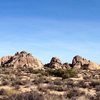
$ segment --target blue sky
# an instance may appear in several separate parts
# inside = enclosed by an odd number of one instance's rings
[[[64,62],[71,62],[72,58],[76,55],[80,55],[98,63],[99,63],[100,59],[100,1],[98,0],[1,0],[0,3],[0,56],[11,55],[18,51],[24,50],[30,52],[35,56],[39,58],[45,63],[49,62],[52,56],[56,56],[60,58]]]

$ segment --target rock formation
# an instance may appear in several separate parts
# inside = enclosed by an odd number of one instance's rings
[[[78,68],[79,70],[79,68],[84,69],[88,69],[93,70],[100,69],[100,66],[99,65],[95,63],[90,61],[90,60],[85,59],[77,55],[77,56],[74,57],[72,61],[72,64],[74,68]]]
[[[57,69],[62,67],[62,63],[59,58],[55,57],[53,57],[50,62],[51,63],[45,64],[45,67],[52,68],[53,68]]]
[[[58,69],[62,68],[60,69],[65,69],[70,67],[68,63],[64,63],[64,65],[59,58],[55,57],[53,57],[50,62],[51,63],[49,63],[44,66],[51,68]]]
[[[12,56],[6,56],[1,58],[0,59],[0,66],[4,66],[5,63],[9,61],[10,58],[11,60]]]
[[[31,54],[24,51],[20,52],[17,52],[14,56],[2,57],[0,60],[0,65],[3,67],[8,67],[13,66],[14,68],[19,67],[27,66],[28,67],[32,67],[38,69],[44,68],[43,67],[43,65],[41,61],[31,55]]]
[[[81,69],[88,69],[93,70],[100,69],[100,65],[96,64],[97,63],[92,62],[89,60],[83,58],[79,56],[78,55],[73,58],[72,63],[73,64],[63,63],[62,63],[60,59],[56,57],[53,57],[50,62],[50,63],[43,65],[41,61],[38,59],[32,56],[31,54],[24,51],[20,51],[22,52],[18,52],[14,54],[16,55],[12,56],[7,56],[0,58],[0,66],[3,67],[12,67],[16,68],[21,67],[31,67],[35,69],[39,69],[44,68],[43,66],[50,68],[58,69],[62,68],[60,69],[68,69],[72,68]]]

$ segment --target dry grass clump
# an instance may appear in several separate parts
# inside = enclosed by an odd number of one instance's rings
[[[47,89],[55,91],[65,91],[64,87],[61,85],[51,85],[53,84],[49,85],[48,84]]]
[[[92,80],[90,86],[92,86],[94,89],[95,87],[100,85],[100,79],[98,80]]]
[[[44,96],[40,93],[37,91],[30,91],[32,92],[27,92],[19,94],[15,94],[11,96],[10,96],[6,99],[2,99],[5,100],[44,100]]]
[[[12,86],[20,85],[24,85],[28,84],[29,81],[27,80],[22,80],[19,78],[15,79],[17,80],[12,81],[12,85],[11,83]]]
[[[74,98],[76,100],[75,98],[77,98],[86,94],[84,93],[86,92],[82,92],[77,89],[79,88],[74,88],[70,89],[66,92],[65,97],[69,99],[70,99]]]
[[[4,89],[0,89],[0,95],[6,95],[6,91]]]
[[[52,94],[45,94],[44,96],[45,100],[69,100],[62,95]]]
[[[63,79],[55,79],[52,83],[55,85],[63,85],[65,83],[61,80]]]
[[[2,89],[4,88],[0,89],[0,100],[6,100],[5,98],[8,98],[13,95],[16,94],[16,95],[20,93],[20,92],[14,89]],[[2,98],[3,99],[1,99],[1,98]]]
[[[33,79],[32,83],[34,83],[36,85],[43,83],[49,83],[51,80],[44,76],[40,75],[38,76],[34,79]]]

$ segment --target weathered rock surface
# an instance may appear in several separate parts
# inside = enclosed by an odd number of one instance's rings
[[[68,63],[64,63],[64,65],[59,58],[55,57],[53,57],[50,62],[51,63],[46,64],[45,66],[50,68],[59,69],[63,69],[70,68],[69,64]]]
[[[11,59],[12,56],[6,56],[1,58],[0,59],[0,66],[2,66],[10,59]]]
[[[62,63],[60,59],[56,57],[53,57],[50,62],[51,63],[49,63],[44,66],[51,68],[53,68],[57,69],[62,67]]]
[[[71,69],[71,64],[67,63],[65,63],[62,65],[64,69]]]
[[[95,70],[100,69],[100,65],[96,64],[97,63],[92,62],[89,60],[83,58],[79,56],[78,55],[73,58],[72,63],[73,64],[63,63],[62,63],[60,59],[56,57],[53,57],[50,62],[50,63],[43,65],[41,61],[38,59],[32,56],[31,54],[24,51],[20,52],[15,53],[15,55],[13,56],[7,56],[0,58],[0,66],[3,67],[13,67],[15,68],[20,67],[24,67],[22,66],[27,67],[32,67],[36,69],[39,69],[44,68],[43,66],[50,68],[61,69],[59,68],[64,69],[70,69],[72,67],[78,69],[86,69]]]
[[[90,60],[85,59],[79,56],[75,56],[72,61],[72,64],[74,68],[78,68],[78,69],[80,68],[85,69],[89,69],[93,70],[100,69],[100,66],[99,65],[95,63],[90,61]]]
[[[92,70],[100,69],[100,65],[94,62],[90,62],[88,68]]]
[[[31,54],[24,51],[20,52],[17,52],[14,56],[2,57],[0,60],[0,65],[3,67],[8,67],[13,66],[14,68],[19,67],[27,66],[28,67],[32,67],[38,69],[44,68],[43,67],[43,66],[42,62],[38,59],[32,56]]]

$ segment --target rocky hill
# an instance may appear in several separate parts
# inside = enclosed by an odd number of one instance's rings
[[[24,51],[19,52],[15,53],[15,55],[11,56],[7,56],[0,58],[0,66],[3,67],[11,67],[11,66],[15,68],[20,67],[33,67],[35,69],[39,69],[43,68],[43,66],[51,68],[59,69],[60,68],[64,69],[69,68],[85,69],[96,70],[96,69],[100,69],[100,65],[90,61],[91,60],[88,60],[84,58],[81,58],[83,57],[76,55],[78,56],[73,57],[72,64],[64,63],[62,63],[60,59],[56,57],[53,57],[50,62],[50,63],[43,65],[41,61],[38,59],[32,56],[31,54]]]
[[[11,56],[7,56],[3,57],[0,58],[0,100],[100,100],[100,68],[99,64],[97,64],[80,56],[76,55],[78,56],[73,57],[72,62],[73,63],[62,63],[62,61],[57,57],[53,57],[50,61],[49,63],[43,65],[41,61],[38,59],[32,56],[33,55],[24,51],[20,51],[22,52],[18,52]]]
[[[74,67],[84,69],[88,69],[93,70],[100,69],[100,65],[90,61],[91,60],[88,60],[77,55],[77,56],[74,57],[72,61],[73,68]]]
[[[14,54],[16,55],[12,56],[8,56],[0,58],[0,66],[3,67],[11,67],[11,66],[15,68],[18,67],[26,67],[24,66],[29,67],[33,67],[35,69],[39,69],[43,68],[43,66],[42,62],[38,59],[32,56],[31,54],[24,51],[20,51],[22,52],[18,52]]]
[[[65,69],[75,68],[78,69],[85,69],[96,70],[100,69],[100,65],[93,62],[84,58],[81,58],[83,57],[76,55],[78,56],[73,57],[72,64],[64,63],[62,63],[60,59],[56,57],[53,57],[50,62],[51,63],[45,64],[46,67],[58,69],[60,68]]]

